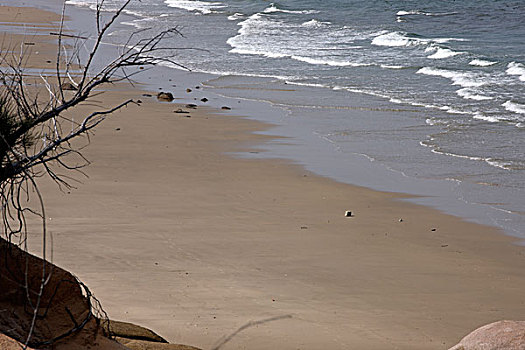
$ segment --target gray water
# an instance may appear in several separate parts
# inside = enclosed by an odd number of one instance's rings
[[[208,92],[238,100],[260,102],[257,108],[242,110],[252,116],[279,125],[272,133],[290,136],[292,141],[272,143],[261,156],[289,158],[320,174],[345,182],[390,191],[400,191],[424,196],[413,200],[471,220],[501,227],[510,234],[525,238],[525,128],[525,4],[521,1],[367,1],[349,0],[268,2],[241,0],[230,0],[213,2],[184,0],[144,0],[130,4],[124,22],[107,39],[118,44],[134,30],[145,28],[159,29],[176,25],[185,36],[174,41],[173,46],[204,49],[175,51],[175,60],[194,71],[212,74],[200,76]],[[71,5],[90,8],[95,1],[70,0]],[[106,1],[109,9],[122,1]]]

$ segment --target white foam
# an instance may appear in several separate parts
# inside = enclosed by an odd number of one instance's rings
[[[424,67],[415,72],[418,74],[422,74],[432,76],[438,76],[446,78],[451,79],[453,83],[452,85],[459,85],[463,87],[478,87],[486,84],[488,82],[480,80],[476,75],[468,72],[461,72],[450,70],[441,69],[429,67]]]
[[[270,6],[263,10],[264,13],[275,13],[277,12],[295,14],[310,14],[319,13],[319,11],[313,10],[287,10],[278,8],[274,3],[271,3]]]
[[[465,39],[457,38],[435,38],[431,39],[410,37],[403,33],[399,32],[383,32],[378,33],[372,40],[371,44],[378,46],[401,47],[407,47],[423,45],[436,44],[441,44],[446,43],[452,41],[465,41]],[[430,46],[429,49],[432,50],[436,50],[435,46]],[[453,55],[460,54],[462,53],[456,53]]]
[[[516,103],[509,100],[502,104],[502,105],[506,110],[519,114],[525,114],[525,105],[523,104]]]
[[[97,2],[94,0],[88,1],[90,0],[67,0],[65,3],[68,5],[72,5],[82,7],[87,7],[93,10],[96,10]]]
[[[404,66],[392,65],[387,65],[381,64],[380,66],[381,68],[390,69],[401,69],[405,68]]]
[[[309,28],[318,28],[326,26],[331,24],[331,22],[327,22],[319,21],[315,19],[312,19],[312,20],[302,23],[302,26]]]
[[[509,161],[496,160],[491,158],[484,159],[488,164],[498,168],[506,170],[511,170],[509,169],[513,164],[513,163]]]
[[[495,123],[500,121],[498,118],[489,116],[486,116],[479,113],[476,113],[473,117],[474,119],[483,120],[488,122]]]
[[[428,118],[425,120],[426,124],[433,126],[440,125],[448,125],[448,123],[446,121],[434,118],[433,116],[432,118]],[[423,146],[430,147],[430,146],[426,144],[422,144],[425,145]]]
[[[464,88],[456,91],[457,94],[461,97],[467,99],[479,101],[490,100],[494,98],[488,96],[482,95],[480,95],[478,91],[474,89],[468,88]]]
[[[525,67],[522,63],[512,62],[508,64],[506,72],[509,75],[515,75],[519,76],[519,80],[525,82]]]
[[[484,161],[485,159],[475,156],[470,156],[458,154],[447,152],[437,149],[432,149],[432,152],[438,154],[450,156],[457,158],[466,159],[476,161]]]
[[[469,65],[476,66],[485,67],[493,65],[497,63],[497,62],[490,61],[478,59],[473,59],[469,64]]]
[[[415,15],[424,14],[423,12],[415,10],[407,11],[406,11],[400,10],[402,11],[398,11],[396,15],[398,16]]]
[[[170,7],[183,9],[188,11],[197,12],[203,14],[217,13],[217,9],[227,8],[227,5],[219,2],[207,2],[196,0],[165,0],[165,3]]]
[[[229,51],[229,52],[234,53],[248,55],[258,55],[269,58],[281,58],[290,57],[290,55],[282,53],[274,52],[263,50],[252,49],[242,48],[234,48]]]
[[[396,15],[399,16],[417,15],[432,16],[446,16],[450,15],[457,14],[457,12],[449,12],[437,13],[433,13],[416,10],[405,11],[401,10],[402,11],[398,11]]]
[[[244,14],[240,13],[236,13],[227,17],[229,21],[235,21],[243,18],[244,16]]]
[[[403,34],[399,32],[390,32],[382,34],[377,36],[372,40],[371,44],[377,46],[400,47],[415,46],[428,43],[428,40],[422,39],[410,38]]]
[[[368,66],[371,64],[366,64],[354,62],[346,61],[339,61],[328,59],[317,58],[301,56],[292,55],[291,58],[295,60],[305,62],[314,65],[325,65],[339,67],[349,67],[347,66],[356,67]]]
[[[456,56],[459,55],[464,54],[464,52],[460,52],[454,51],[450,49],[437,47],[436,49],[435,47],[435,53],[429,56],[428,57],[428,58],[433,59],[443,59]]]

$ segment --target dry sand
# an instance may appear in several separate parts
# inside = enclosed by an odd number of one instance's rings
[[[284,160],[237,159],[227,152],[253,151],[270,137],[253,134],[271,126],[201,107],[190,113],[191,118],[172,112],[180,106],[143,96],[140,90],[128,87],[93,98],[101,105],[114,105],[126,98],[142,99],[143,103],[117,112],[100,126],[85,154],[93,163],[78,188],[61,194],[51,182],[42,183],[54,245],[54,262],[79,276],[100,300],[111,318],[133,322],[153,329],[170,341],[207,348],[248,321],[289,314],[293,317],[253,327],[237,335],[224,349],[443,349],[453,345],[473,328],[500,319],[522,319],[525,312],[525,249],[494,228],[468,223],[435,210],[399,201],[404,195],[379,192],[324,179]],[[346,210],[352,210],[354,217],[343,217]]]

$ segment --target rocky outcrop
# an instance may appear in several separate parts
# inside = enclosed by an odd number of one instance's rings
[[[525,350],[525,321],[509,321],[505,320],[492,323],[481,327],[475,330],[466,336],[455,346],[448,350]]]
[[[117,337],[116,340],[127,348],[131,350],[200,350],[198,348],[186,345],[178,344],[173,344],[154,342],[147,341],[141,340],[137,340]]]
[[[151,330],[134,324],[120,321],[115,321],[111,320],[109,326],[110,336],[138,340],[142,340],[152,342],[164,343],[168,343],[166,340]]]
[[[0,332],[3,336],[0,343],[0,349],[7,349],[20,343],[25,343],[29,337],[28,345],[33,348],[46,349],[52,346],[55,349],[82,349],[88,346],[92,349],[117,350],[125,349],[122,345],[104,336],[100,322],[92,313],[90,299],[83,294],[83,288],[77,279],[70,273],[54,265],[28,253],[0,238],[0,316]],[[33,325],[33,308],[39,304],[36,320]],[[47,282],[45,287],[40,294],[43,273]]]

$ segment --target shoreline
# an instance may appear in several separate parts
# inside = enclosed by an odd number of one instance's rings
[[[131,321],[153,328],[168,339],[205,348],[250,320],[289,314],[294,317],[247,330],[228,345],[232,348],[266,349],[273,346],[287,349],[362,348],[439,349],[452,345],[471,329],[497,319],[522,317],[525,307],[521,296],[525,281],[521,273],[525,264],[523,247],[511,245],[516,241],[494,228],[470,223],[426,207],[398,201],[407,195],[380,192],[344,184],[316,175],[283,159],[245,159],[233,157],[231,153],[257,151],[261,143],[275,138],[259,134],[272,126],[201,106],[186,119],[172,112],[180,106],[144,97],[142,91],[128,88],[94,98],[108,104],[130,97],[143,99],[143,104],[120,111],[100,125],[86,154],[93,163],[87,170],[90,178],[71,193],[59,193],[53,184],[43,185],[55,242],[55,262],[80,276],[94,291],[113,318]],[[354,217],[344,218],[345,210],[353,210]]]
[[[518,244],[525,245],[523,226],[525,217],[514,199],[507,204],[502,187],[489,183],[470,182],[468,175],[460,180],[443,175],[439,166],[428,164],[436,173],[430,172],[419,177],[403,169],[376,159],[368,153],[368,149],[389,147],[387,142],[376,146],[374,138],[381,137],[381,126],[376,130],[375,124],[380,125],[394,112],[398,128],[421,135],[439,134],[439,130],[422,130],[423,121],[415,121],[416,114],[426,113],[424,109],[411,106],[391,105],[382,98],[345,92],[350,102],[346,102],[352,111],[348,119],[356,119],[346,126],[349,131],[371,128],[370,136],[356,134],[356,141],[346,140],[350,146],[343,148],[327,136],[331,133],[338,133],[347,124],[331,125],[318,130],[317,116],[332,118],[330,109],[320,108],[314,116],[311,111],[304,111],[306,117],[286,106],[286,101],[293,101],[294,95],[323,96],[328,100],[333,93],[311,87],[288,85],[284,82],[269,81],[266,87],[264,78],[235,76],[224,76],[202,72],[190,72],[168,67],[158,67],[149,78],[137,77],[144,88],[154,90],[160,87],[174,92],[180,102],[199,102],[199,98],[206,97],[210,100],[205,104],[218,108],[225,104],[236,106],[230,113],[239,116],[244,116],[274,125],[266,134],[289,140],[283,144],[278,142],[266,143],[260,147],[265,152],[238,154],[242,157],[287,159],[293,163],[300,164],[310,171],[337,181],[380,191],[409,194],[407,201],[437,209],[445,213],[457,216],[469,221],[498,228],[508,235],[522,240]],[[416,163],[424,159],[425,147],[413,144],[410,136],[400,136],[404,145],[397,155],[401,163],[410,163],[410,154],[405,154],[402,149],[416,148],[411,155],[417,159]],[[71,5],[68,9],[76,24],[84,32],[88,32],[90,8]],[[136,15],[124,14],[123,21],[129,24],[116,26],[118,31],[126,31],[130,29],[129,23],[137,19]],[[229,89],[227,84],[216,82],[225,80],[245,86],[245,92],[242,87]],[[56,1],[48,1],[40,6],[57,9]],[[200,92],[195,89],[189,94],[185,92],[186,87],[202,86]],[[276,100],[272,90],[284,95]],[[442,162],[453,163],[458,159],[443,159]],[[383,154],[389,153],[384,150],[379,153],[379,159]],[[483,169],[476,169],[474,173],[483,173]],[[111,55],[111,48],[104,50]],[[166,82],[165,76],[173,76]],[[389,124],[383,132],[388,132]],[[246,90],[252,92],[245,96]],[[443,155],[432,155],[439,158]],[[299,118],[305,119],[298,123]]]

